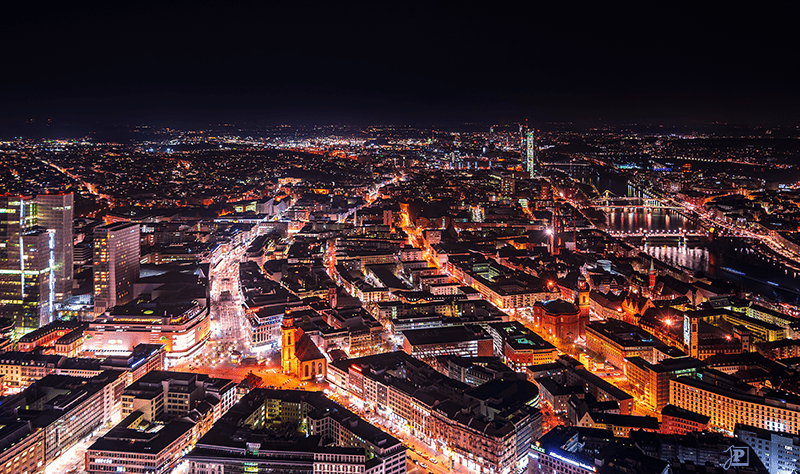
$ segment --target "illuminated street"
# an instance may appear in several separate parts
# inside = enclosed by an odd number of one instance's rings
[[[85,457],[86,449],[94,443],[98,439],[107,433],[111,428],[111,426],[107,426],[96,429],[90,436],[83,439],[63,453],[53,462],[47,465],[45,472],[47,474],[76,474],[85,473]]]
[[[244,2],[15,3],[5,10],[0,123],[0,474],[456,474],[789,474],[800,464],[800,99],[796,12],[784,5],[643,5],[535,3],[459,5],[442,3]]]

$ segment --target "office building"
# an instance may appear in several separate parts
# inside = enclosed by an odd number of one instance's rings
[[[86,471],[90,473],[133,472],[160,474],[171,471],[190,447],[209,430],[238,399],[235,385],[231,380],[214,378],[201,374],[161,371],[152,371],[126,388],[122,394],[122,421],[86,450]]]
[[[165,363],[165,346],[160,344],[139,344],[128,354],[112,356],[103,359],[100,365],[103,369],[121,370],[126,372],[126,381],[125,386],[128,386],[135,382],[151,371],[163,371]]]
[[[768,472],[758,458],[752,452],[748,453],[750,447],[740,440],[733,439],[713,431],[695,432],[680,435],[648,432],[644,431],[635,431],[630,433],[630,441],[646,455],[659,460],[669,462],[671,474],[710,473],[741,474],[764,474]],[[737,459],[735,464],[726,469],[725,465],[733,460],[731,448],[736,448],[739,453],[747,453]],[[639,468],[629,472],[642,472]]]
[[[669,404],[669,380],[682,376],[692,376],[705,364],[697,359],[687,357],[672,359],[666,359],[657,364],[652,364],[641,357],[635,356],[626,358],[623,364],[624,371],[632,389],[633,394],[641,398],[644,403],[655,410],[659,410]]]
[[[406,449],[399,440],[377,428],[318,392],[264,389],[254,389],[237,404],[203,437],[186,457],[189,461],[191,472],[207,474],[223,472],[280,472],[290,474],[300,473],[401,474],[406,473]]]
[[[50,374],[63,375],[88,378],[96,376],[107,370],[114,370],[124,372],[125,386],[137,380],[147,373],[154,370],[162,370],[164,366],[164,346],[156,344],[140,344],[131,352],[125,355],[111,356],[103,359],[70,357],[59,354],[51,354],[11,351],[0,353],[0,376],[4,385],[11,388],[26,387]]]
[[[614,319],[603,321],[592,321],[586,327],[586,346],[588,350],[599,355],[603,359],[617,368],[624,368],[626,359],[638,357],[649,363],[654,364],[665,358],[667,353],[673,353],[666,344],[635,325]]]
[[[120,412],[120,398],[126,379],[123,371],[107,370],[89,378],[50,374],[35,383],[20,393],[4,398],[0,415],[4,420],[3,424],[8,425],[16,421],[29,421],[35,433],[41,430],[44,443],[42,451],[36,455],[42,455],[44,463],[38,468],[43,470],[44,466],[66,451],[81,439],[102,425],[117,420]]]
[[[95,307],[94,314],[99,315],[116,305],[129,303],[134,297],[133,285],[139,275],[140,261],[140,250],[139,241],[140,231],[139,224],[133,223],[117,223],[97,227],[94,231],[94,301]]]
[[[749,393],[743,390],[747,385],[736,386],[732,383],[727,383],[723,374],[715,374],[711,370],[703,372],[702,379],[689,377],[680,377],[670,381],[670,404],[703,415],[710,417],[710,427],[732,435],[736,424],[742,424],[773,431],[796,434],[800,429],[800,397],[789,393],[767,390],[756,393],[754,388]]]
[[[47,251],[52,241],[52,234],[41,227],[33,227],[19,234],[19,238],[7,240],[5,265],[7,273],[0,274],[3,297],[1,301],[3,316],[12,318],[14,322],[14,335],[15,339],[50,322],[54,301],[54,295],[51,284],[53,277]]]
[[[552,293],[543,288],[541,280],[530,275],[482,256],[468,255],[449,256],[443,267],[446,273],[464,285],[470,287],[480,293],[484,299],[503,311],[512,311],[528,308],[539,302],[552,298]]]
[[[150,421],[161,420],[170,420],[176,417],[184,416],[207,403],[214,422],[219,419],[237,401],[235,384],[231,380],[214,378],[204,374],[164,371],[150,371],[125,389],[122,395],[122,416],[126,417],[136,410],[143,412],[146,419]]]
[[[135,411],[124,419],[104,436],[92,444],[86,451],[85,464],[85,471],[92,474],[105,474],[109,472],[127,472],[157,474],[164,474],[170,472],[175,468],[196,435],[195,430],[196,425],[187,419],[175,420],[168,423],[147,421],[141,411]]]
[[[737,438],[747,444],[771,474],[792,474],[797,472],[797,468],[800,463],[800,436],[783,433],[745,425],[737,424],[733,432]]]
[[[444,327],[433,329],[420,329],[403,331],[403,348],[406,353],[421,360],[431,360],[438,356],[445,355],[452,355],[466,357],[482,357],[494,355],[493,350],[493,339],[478,325],[467,324],[469,325]]]
[[[45,465],[44,460],[44,430],[35,430],[30,420],[17,420],[10,422],[5,422],[0,431],[0,474],[12,474],[42,472]]]
[[[526,371],[527,378],[540,385],[542,380],[549,379],[561,387],[578,387],[579,392],[590,394],[599,402],[614,402],[618,404],[620,414],[631,414],[633,410],[633,396],[616,387],[608,381],[590,372],[578,361],[568,356],[560,356],[555,362],[528,367]]]
[[[583,414],[578,423],[578,426],[606,430],[610,431],[617,437],[629,437],[630,432],[640,430],[651,432],[657,432],[660,427],[658,419],[654,417],[648,416],[625,415],[616,413],[596,412],[589,411]]]
[[[538,365],[555,361],[558,356],[558,350],[551,344],[517,321],[494,323],[487,324],[487,329],[494,341],[494,352],[507,364],[517,372],[523,372],[528,366]]]
[[[481,385],[491,380],[516,377],[516,372],[502,362],[500,358],[496,357],[469,357],[447,356],[440,356],[436,360],[441,372],[445,372],[449,378],[463,382],[473,387]]]
[[[72,251],[72,194],[30,196],[8,195],[0,196],[0,294],[0,312],[4,316],[13,318],[15,329],[14,337],[18,337],[51,321],[54,304],[71,295],[73,258]]]
[[[533,130],[528,130],[525,136],[526,148],[525,150],[526,154],[526,169],[529,173],[530,178],[533,179],[537,173],[537,146],[535,134]]]
[[[54,298],[56,302],[63,301],[72,294],[73,278],[73,198],[73,193],[55,193],[51,194],[40,194],[35,197],[36,208],[35,212],[37,225],[53,232],[54,236],[53,255],[54,278],[53,283]]]
[[[531,459],[529,473],[534,474],[588,474],[600,472],[605,474],[622,473],[653,474],[666,474],[672,472],[669,462],[656,458],[651,454],[632,446],[630,442],[619,440],[608,430],[592,428],[581,428],[562,426],[556,426],[532,445],[530,455]]]
[[[699,310],[687,313],[685,319],[698,319],[717,327],[740,326],[746,328],[753,343],[776,342],[787,338],[788,325],[781,325],[773,323],[768,320],[749,316],[747,313],[729,310],[722,308],[717,309]]]
[[[666,405],[661,410],[662,421],[660,429],[660,432],[664,434],[685,434],[695,432],[707,431],[709,428],[710,417],[696,413],[671,405]]]
[[[500,179],[500,191],[502,196],[510,198],[514,196],[515,192],[515,180],[514,176],[502,176]]]

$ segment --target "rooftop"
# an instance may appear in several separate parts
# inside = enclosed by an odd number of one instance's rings
[[[555,299],[537,303],[537,304],[541,305],[548,313],[555,314],[571,314],[579,312],[579,308],[575,304],[559,299]]]
[[[491,339],[481,327],[476,325],[465,325],[461,326],[442,327],[433,329],[422,329],[402,331],[403,335],[409,342],[412,346],[462,342],[477,340]]]
[[[664,416],[669,416],[691,421],[701,424],[706,424],[710,422],[710,417],[673,405],[669,404],[662,408],[661,415]]]

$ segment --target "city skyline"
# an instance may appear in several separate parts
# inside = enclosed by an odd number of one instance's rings
[[[148,473],[425,474],[797,474],[800,449],[800,95],[793,15],[779,7],[692,5],[456,4],[444,2],[180,2],[17,5],[4,10],[0,40],[5,45],[0,97],[0,474]]]
[[[684,132],[671,127],[539,127],[516,123],[454,131],[397,126],[349,126],[181,129],[135,125],[126,141],[104,140],[100,133],[71,139],[21,138],[0,141],[0,276],[0,367],[4,430],[0,466],[33,472],[153,470],[158,474],[270,468],[277,463],[298,474],[334,472],[568,474],[614,470],[667,474],[699,464],[737,465],[760,474],[785,474],[800,443],[800,276],[800,153],[797,128],[712,125]]]

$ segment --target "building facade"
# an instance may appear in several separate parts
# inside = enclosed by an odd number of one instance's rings
[[[671,405],[667,405],[661,409],[662,421],[660,432],[664,434],[683,434],[707,431],[709,428],[710,417],[696,413]]]
[[[699,360],[692,358],[667,359],[657,364],[652,364],[640,357],[635,356],[626,358],[623,364],[625,374],[632,388],[632,393],[643,399],[644,403],[656,411],[660,410],[669,403],[670,393],[669,380],[682,376],[694,376],[704,364]]]
[[[97,227],[94,231],[94,255],[93,259],[94,277],[94,314],[98,315],[119,304],[126,304],[134,298],[133,289],[134,283],[139,276],[140,260],[140,228],[138,223],[118,223]]]
[[[19,420],[30,419],[33,427],[42,433],[44,444],[42,452],[45,465],[53,460],[100,426],[117,420],[120,413],[120,398],[126,379],[123,371],[107,370],[89,378],[49,374],[20,393],[3,399],[2,415],[6,420],[15,419]]]
[[[473,388],[461,382],[447,378],[424,363],[402,352],[395,352],[333,362],[328,373],[328,380],[339,389],[366,406],[386,413],[415,436],[447,454],[450,459],[450,467],[455,473],[466,470],[510,474],[518,472],[527,464],[530,444],[542,434],[542,416],[539,410],[539,391],[533,383],[516,379],[495,379]],[[464,400],[449,399],[443,394],[434,391],[449,385],[447,394],[456,389],[463,394]],[[399,378],[389,374],[401,367],[407,378]]]
[[[198,474],[215,474],[223,472],[277,472],[288,473],[406,474],[406,449],[399,441],[318,392],[260,389],[249,392],[208,434],[199,440],[194,450],[188,456],[191,472]],[[274,430],[288,426],[296,427],[292,434],[275,434]]]
[[[408,330],[403,332],[403,349],[407,354],[422,360],[431,360],[438,356],[445,355],[452,355],[464,357],[479,357],[492,356],[494,351],[493,346],[493,340],[479,325],[465,325],[463,326],[454,326],[429,329]]]
[[[212,378],[202,374],[162,371],[152,371],[126,388],[122,394],[122,421],[87,449],[85,457],[86,471],[92,473],[123,472],[162,474],[172,470],[191,446],[207,432],[238,399],[236,386],[231,380]]]
[[[584,314],[577,305],[559,299],[535,303],[533,308],[534,324],[538,328],[547,336],[567,344],[574,343],[576,340],[585,336],[586,327],[588,323],[588,311]]]
[[[71,296],[73,264],[72,231],[72,193],[64,194],[44,194],[35,196],[7,195],[0,196],[0,275],[0,314],[14,319],[16,338],[51,321],[55,304]]]
[[[164,344],[169,359],[176,360],[188,358],[202,349],[210,336],[210,309],[203,295],[191,299],[191,293],[175,294],[173,298],[166,298],[163,293],[161,298],[170,300],[163,303],[144,296],[125,305],[116,305],[90,323],[85,331],[84,350],[100,355],[128,354],[138,344]]]
[[[670,381],[670,404],[703,415],[710,417],[710,426],[733,435],[736,423],[772,431],[797,434],[800,429],[800,400],[788,394],[780,394],[780,398],[735,391],[690,377],[680,377]]]
[[[52,231],[54,235],[53,255],[54,273],[53,291],[55,301],[60,302],[71,296],[73,283],[73,218],[74,214],[73,207],[74,193],[54,193],[52,194],[38,194],[35,199],[36,207],[37,225]]]
[[[0,430],[0,474],[36,473],[44,471],[45,465],[44,455],[45,451],[44,440],[44,430],[35,430],[29,420],[6,423]]]
[[[283,373],[296,376],[302,380],[308,380],[325,377],[327,373],[327,360],[308,334],[304,334],[302,329],[296,326],[291,315],[291,310],[287,308],[281,328],[281,365]]]
[[[528,366],[544,364],[555,361],[558,356],[558,350],[554,346],[520,323],[515,321],[504,323],[492,323],[487,325],[488,331],[493,339],[495,353],[510,367],[518,372],[524,372]]]
[[[793,474],[797,472],[800,461],[800,436],[762,429],[746,425],[737,424],[734,431],[735,437],[746,443],[758,457],[771,474]]]

